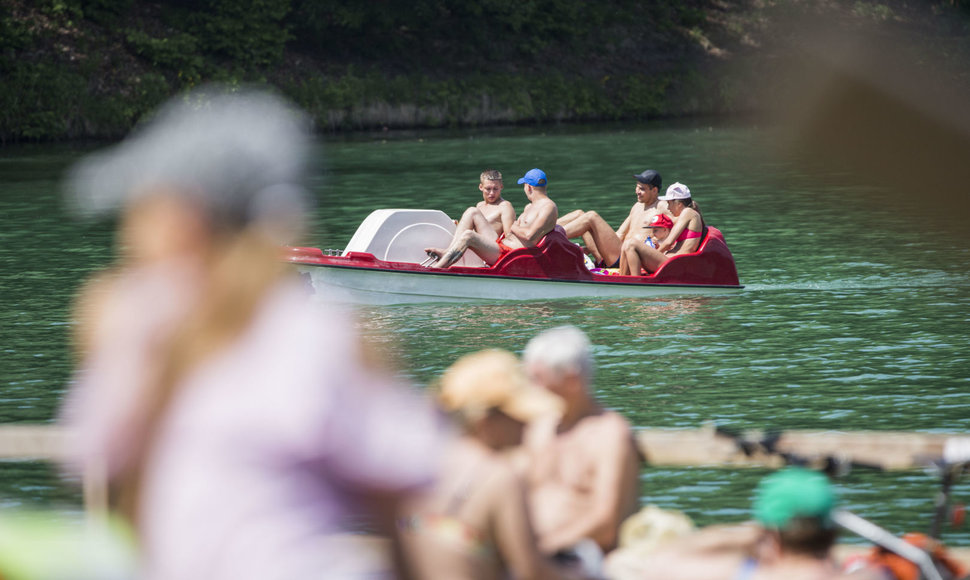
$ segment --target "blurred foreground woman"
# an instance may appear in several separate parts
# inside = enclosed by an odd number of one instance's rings
[[[86,159],[75,168],[69,182],[71,200],[81,212],[100,213],[121,208],[119,265],[91,280],[79,298],[77,342],[81,363],[63,412],[63,419],[76,433],[72,467],[106,466],[113,508],[129,518],[140,542],[141,576],[154,579],[294,579],[360,577],[381,570],[381,562],[339,533],[363,519],[379,529],[393,530],[393,514],[403,497],[429,483],[435,470],[439,435],[435,415],[425,403],[371,364],[347,313],[308,302],[305,291],[279,259],[279,242],[299,231],[306,206],[304,186],[312,144],[305,117],[282,100],[267,93],[210,89],[177,98],[120,145]]]

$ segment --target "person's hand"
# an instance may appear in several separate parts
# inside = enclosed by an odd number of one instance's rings
[[[658,248],[657,248],[660,252],[665,253],[670,249],[671,249],[674,244],[671,242],[665,240],[660,242]]]

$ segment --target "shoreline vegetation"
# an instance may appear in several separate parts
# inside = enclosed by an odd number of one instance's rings
[[[205,82],[272,84],[311,114],[321,132],[646,120],[750,114],[769,108],[785,90],[784,72],[792,56],[804,53],[811,30],[836,30],[851,36],[864,30],[907,37],[913,62],[931,62],[948,82],[967,83],[970,0],[928,0],[913,6],[902,1],[796,0],[668,0],[663,2],[550,0],[522,3],[494,0],[472,3],[442,0],[390,1],[378,4],[333,0],[152,0],[0,0],[0,144],[120,138],[168,96]]]

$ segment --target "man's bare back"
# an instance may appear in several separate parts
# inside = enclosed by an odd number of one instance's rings
[[[558,211],[556,204],[549,198],[543,194],[542,196],[535,195],[533,201],[526,206],[522,213],[513,225],[508,235],[503,239],[503,243],[510,248],[534,247],[540,239],[555,227]]]

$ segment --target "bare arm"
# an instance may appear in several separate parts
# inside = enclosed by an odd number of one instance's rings
[[[502,227],[503,233],[507,235],[510,232],[511,228],[515,221],[516,217],[514,208],[511,203],[504,200],[500,206]]]
[[[556,204],[550,200],[539,205],[531,204],[524,210],[522,216],[512,225],[510,232],[520,239],[524,245],[529,247],[533,246],[547,233],[552,230],[558,217]],[[524,217],[530,214],[530,208],[535,211],[527,225],[522,223]]]
[[[697,578],[703,578],[713,580],[728,580],[736,577],[746,559],[752,557],[763,532],[758,526],[748,525],[731,525],[727,526],[709,526],[679,539],[647,557],[643,564],[645,569],[650,570],[651,577],[660,580],[691,580]]]
[[[690,223],[694,216],[700,216],[697,212],[689,208],[685,208],[674,224],[668,235],[660,244],[658,248],[661,252],[666,252],[675,245],[677,239]],[[684,253],[683,248],[677,253]]]
[[[584,538],[590,538],[596,541],[605,552],[615,545],[620,524],[624,516],[624,502],[627,483],[637,479],[637,462],[628,425],[620,416],[612,416],[605,420],[598,435],[595,472],[591,490],[592,504],[582,517],[577,517],[568,525],[558,529],[543,538],[541,549],[548,554],[574,545]]]
[[[625,239],[628,234],[631,227],[632,217],[632,209],[631,212],[617,230],[616,232],[621,242]]]
[[[521,579],[553,578],[557,576],[555,568],[538,550],[536,537],[529,516],[524,482],[510,470],[501,475],[501,479],[492,491],[494,495],[496,508],[493,517],[492,525],[495,543],[502,560],[506,563],[510,577]]]

